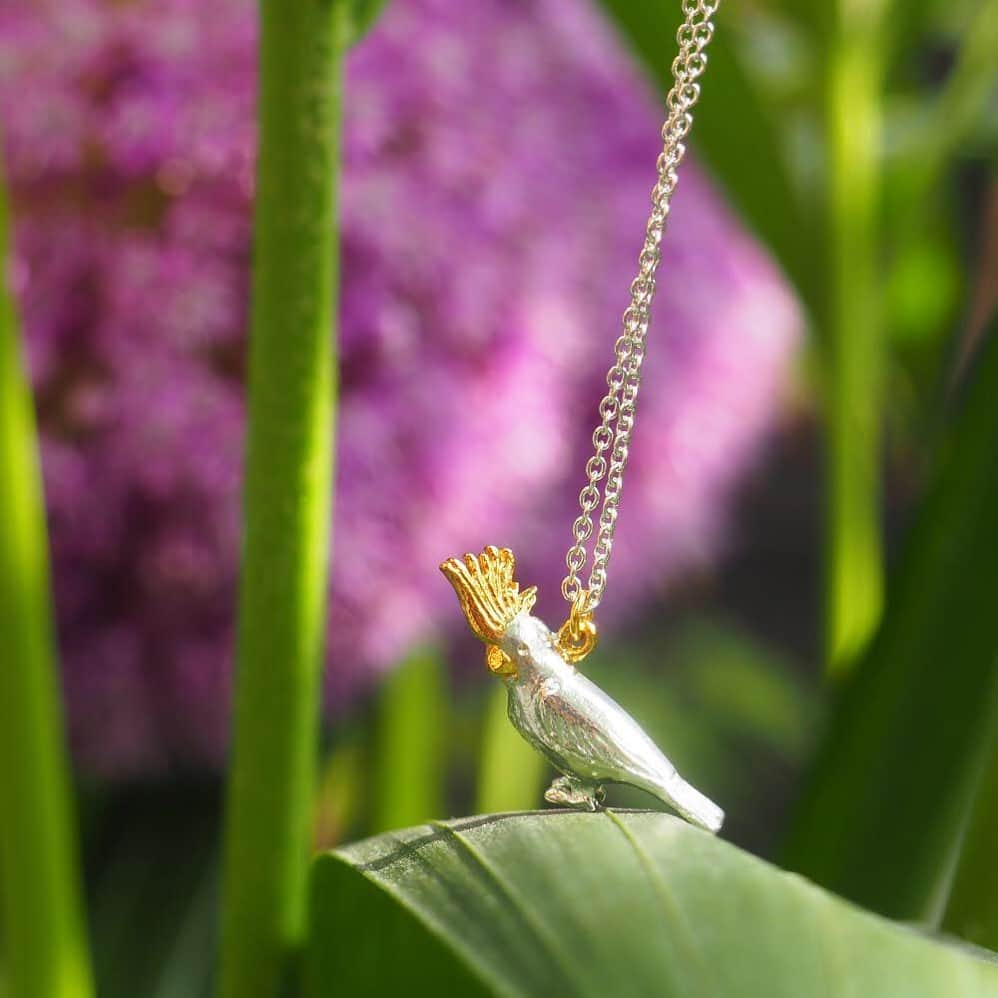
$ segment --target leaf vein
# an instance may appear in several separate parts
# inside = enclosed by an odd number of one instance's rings
[[[576,968],[570,954],[563,952],[556,939],[547,929],[543,922],[532,913],[529,906],[518,896],[475,846],[446,822],[430,821],[431,826],[445,833],[470,857],[509,904],[511,911],[522,920],[528,933],[538,942],[540,948],[546,955],[548,964],[554,968],[563,980],[575,980],[579,989],[576,993],[581,995],[589,992],[588,979],[576,975]]]
[[[711,975],[708,964],[696,942],[695,935],[679,904],[676,900],[665,878],[644,846],[624,821],[610,809],[603,811],[613,824],[619,829],[634,852],[640,865],[644,868],[667,921],[672,923],[678,943],[689,955],[691,964],[696,967],[698,991],[704,995],[717,994],[709,988],[707,978]]]

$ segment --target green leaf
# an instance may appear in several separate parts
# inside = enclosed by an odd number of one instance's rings
[[[790,843],[789,864],[818,882],[883,913],[905,918],[931,918],[956,848],[989,719],[991,693],[996,680],[994,615],[998,584],[998,380],[998,335],[993,327],[961,411],[938,448],[932,480],[889,588],[885,618],[877,637],[842,692],[806,788]]]
[[[764,998],[852,995],[907,998],[994,995],[998,990],[998,964],[928,939],[910,929],[864,913],[822,891],[672,817],[653,812],[550,812],[485,816],[435,824],[375,838],[317,859],[313,870],[308,982],[310,998],[349,994],[439,993],[469,995],[635,995]]]
[[[0,867],[0,903],[5,941],[5,977],[11,996],[47,998],[85,998],[93,993],[79,885],[75,822],[59,692],[51,601],[45,512],[33,405],[14,304],[5,282],[8,238],[7,193],[0,179]]]

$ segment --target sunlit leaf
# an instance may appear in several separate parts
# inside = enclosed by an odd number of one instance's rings
[[[993,995],[998,987],[998,965],[861,911],[668,815],[646,812],[588,814],[553,812],[494,815],[434,824],[376,838],[319,858],[313,869],[311,933],[307,963],[310,998],[349,994],[433,993],[469,995],[578,995],[733,996],[744,997],[869,995],[911,998]]]

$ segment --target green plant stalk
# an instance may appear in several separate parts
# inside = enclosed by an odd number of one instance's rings
[[[829,284],[825,312],[827,361],[826,404],[828,482],[826,596],[826,656],[831,673],[845,671],[870,637],[879,619],[883,597],[879,471],[881,441],[880,403],[884,345],[878,284],[879,246],[877,226],[881,116],[880,95],[883,57],[880,24],[883,8],[882,0],[868,4],[839,0],[828,56],[827,133]]]
[[[373,829],[378,832],[401,828],[443,816],[442,792],[444,783],[443,728],[447,720],[447,693],[443,669],[437,651],[427,649],[414,654],[384,681],[379,702],[376,761],[377,774]]]
[[[69,771],[59,699],[44,508],[32,398],[21,352],[15,309],[5,281],[0,275],[0,636],[0,861],[7,990],[18,998],[85,998],[93,993],[82,909]],[[7,258],[8,224],[6,194],[0,182],[0,267]]]
[[[994,697],[990,729],[983,753],[983,766],[972,807],[970,811],[951,891],[942,921],[943,931],[998,952],[998,864],[995,860],[998,849],[998,697]]]
[[[309,831],[317,766],[320,679],[324,642],[331,501],[335,386],[334,333],[338,262],[336,212],[342,65],[349,15],[346,0],[263,0],[261,5],[259,117],[260,139],[254,226],[254,253],[249,370],[249,427],[244,493],[244,545],[239,600],[234,715],[234,753],[227,795],[220,992],[226,998],[271,998],[278,992],[304,934]]]
[[[524,810],[538,806],[548,766],[543,757],[519,735],[507,717],[507,689],[498,681],[489,695],[485,710],[484,727],[478,777],[476,808],[479,813],[489,813]]]

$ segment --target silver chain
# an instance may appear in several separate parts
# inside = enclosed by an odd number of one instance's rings
[[[587,484],[578,496],[581,512],[572,525],[575,542],[565,557],[569,573],[562,582],[563,597],[575,606],[584,595],[584,610],[590,612],[597,607],[605,591],[608,563],[612,549],[623,480],[633,427],[651,306],[656,287],[655,275],[661,259],[660,247],[677,181],[677,170],[686,153],[685,141],[692,124],[692,110],[700,95],[699,79],[707,64],[705,49],[715,31],[712,19],[720,0],[681,0],[684,19],[677,32],[679,51],[671,66],[674,83],[666,99],[668,116],[661,132],[664,146],[657,162],[658,178],[651,195],[652,208],[639,261],[639,271],[630,288],[630,303],[623,316],[623,331],[615,345],[615,361],[607,375],[608,390],[599,407],[601,419],[592,436],[595,453],[586,463]],[[600,504],[600,483],[604,480],[599,523],[587,588],[583,590],[580,575],[587,561],[587,543],[594,532],[593,513]]]

